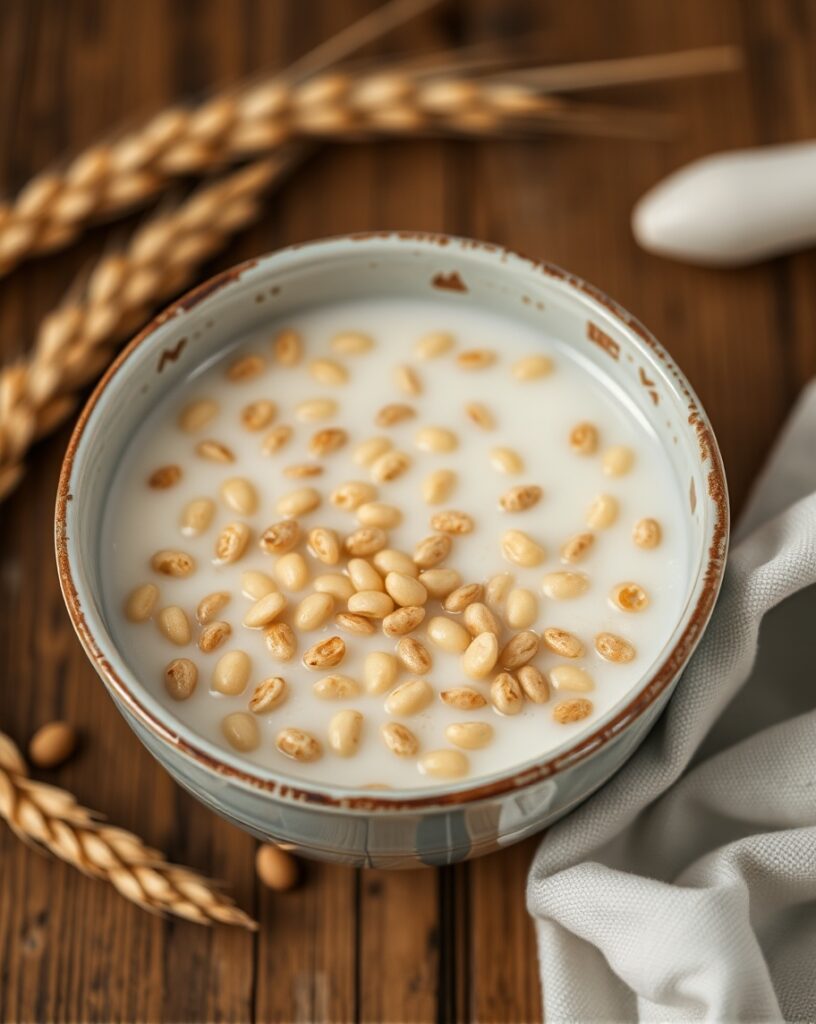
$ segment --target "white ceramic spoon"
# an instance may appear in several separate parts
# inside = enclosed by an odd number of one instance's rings
[[[637,241],[646,250],[685,261],[710,265],[733,266],[750,263],[770,256],[816,244],[816,143],[809,142],[716,154],[691,163],[663,180],[643,196],[632,212],[632,228]]]

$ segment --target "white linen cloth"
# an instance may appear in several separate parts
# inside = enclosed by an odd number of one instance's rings
[[[545,1021],[816,1021],[816,587],[816,447],[816,384],[812,384],[800,400],[754,492],[731,548],[722,592],[711,623],[662,717],[634,756],[607,785],[544,835],[529,874],[527,900],[536,924]]]

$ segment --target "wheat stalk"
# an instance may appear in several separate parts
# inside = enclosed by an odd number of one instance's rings
[[[88,875],[110,882],[121,895],[145,909],[162,915],[171,914],[202,924],[225,923],[254,930],[258,925],[217,888],[212,881],[186,868],[168,863],[161,853],[146,846],[140,838],[125,830],[104,824],[95,813],[82,806],[65,790],[31,780],[20,752],[9,736],[0,731],[0,815],[20,839],[48,851]]]
[[[141,323],[156,303],[181,289],[192,280],[199,265],[220,249],[230,235],[257,218],[261,194],[281,178],[301,155],[301,150],[289,149],[272,158],[254,163],[198,191],[174,210],[156,215],[139,228],[123,251],[103,256],[91,272],[79,296],[61,305],[41,322],[32,351],[13,364],[0,368],[0,501],[9,494],[22,477],[26,452],[34,441],[55,429],[74,410],[82,390],[97,377],[110,360],[112,347]]]

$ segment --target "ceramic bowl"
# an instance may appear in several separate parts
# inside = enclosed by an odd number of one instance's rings
[[[220,815],[264,839],[295,844],[304,854],[359,865],[394,867],[455,862],[519,840],[559,818],[603,784],[636,749],[665,706],[712,612],[722,576],[728,533],[727,491],[720,456],[708,421],[687,380],[649,332],[601,292],[559,268],[480,243],[438,236],[385,233],[336,239],[288,248],[224,272],[190,292],[151,322],[114,363],[93,394],[77,424],[65,458],[56,511],[57,558],[63,593],[76,631],[114,701],[140,739],[177,781]],[[439,788],[394,792],[317,787],[251,764],[199,737],[149,693],[117,650],[101,598],[100,529],[115,468],[133,432],[154,404],[204,361],[211,359],[241,334],[312,303],[385,296],[426,297],[441,293],[465,305],[476,303],[534,325],[574,347],[627,395],[657,432],[685,499],[690,538],[687,599],[682,616],[648,676],[612,711],[559,748],[507,772]]]

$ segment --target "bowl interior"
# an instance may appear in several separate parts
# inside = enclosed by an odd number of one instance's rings
[[[58,504],[57,541],[63,587],[80,636],[109,687],[153,730],[169,742],[202,752],[208,759],[245,772],[248,763],[195,735],[147,692],[118,653],[101,595],[104,566],[98,551],[108,492],[124,448],[149,409],[201,365],[215,358],[247,331],[313,304],[393,295],[409,299],[443,295],[448,302],[485,306],[535,327],[569,345],[574,356],[628,400],[640,418],[660,439],[686,502],[689,543],[687,600],[682,618],[640,686],[576,739],[507,773],[519,784],[532,773],[552,772],[586,756],[618,734],[670,684],[689,656],[713,607],[721,576],[727,537],[727,502],[721,464],[710,427],[689,386],[663,350],[636,321],[595,290],[554,267],[475,243],[450,239],[385,236],[335,240],[288,249],[230,271],[201,286],[158,317],[125,351],[98,388],[78,424],[66,461]],[[497,780],[481,778],[434,789],[434,793],[465,791]],[[278,784],[286,778],[252,765],[249,775]],[[400,791],[400,799],[411,798],[411,791]]]

